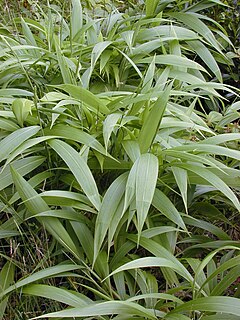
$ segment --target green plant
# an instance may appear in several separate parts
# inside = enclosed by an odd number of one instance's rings
[[[218,61],[232,62],[221,47],[221,40],[229,41],[224,33],[209,28],[199,11],[213,5],[217,1],[204,1],[187,7],[188,2],[177,2],[177,11],[172,7],[173,1],[145,1],[145,8],[140,2],[141,15],[133,11],[120,13],[117,9],[109,14],[100,6],[95,9],[95,17],[77,0],[73,0],[70,17],[49,6],[38,11],[39,21],[28,18],[15,18],[16,37],[6,28],[1,38],[1,62],[0,159],[1,163],[0,186],[2,266],[1,277],[6,279],[0,286],[0,319],[4,317],[5,310],[10,313],[7,299],[23,299],[18,313],[26,317],[27,304],[39,306],[27,317],[54,318],[79,318],[130,319],[225,319],[237,319],[239,315],[239,243],[235,236],[240,206],[238,198],[239,186],[239,129],[231,123],[238,118],[239,101],[228,107],[221,92],[233,93],[233,88],[224,84]],[[20,243],[25,256],[30,252],[28,260],[30,267],[24,261],[17,246],[11,251],[12,243]],[[57,302],[45,307],[48,314],[39,310],[45,298]],[[40,263],[33,253],[39,246],[43,238]]]

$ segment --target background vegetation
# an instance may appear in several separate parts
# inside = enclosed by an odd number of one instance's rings
[[[0,247],[0,319],[27,319],[36,318],[51,319],[168,319],[235,320],[240,318],[239,193],[239,108],[239,27],[231,17],[238,14],[224,2],[216,0],[192,1],[84,1],[74,0],[67,2],[12,1],[3,0],[4,15],[0,29],[0,163]]]

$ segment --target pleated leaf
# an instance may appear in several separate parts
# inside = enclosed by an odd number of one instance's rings
[[[196,310],[196,311],[224,313],[227,314],[239,316],[240,314],[240,300],[236,298],[219,296],[220,297],[214,296],[208,296],[210,297],[205,297],[194,300],[187,302],[186,303],[175,308],[171,313],[175,313],[185,311],[192,311]]]
[[[142,229],[148,214],[148,212],[152,202],[156,186],[158,175],[158,158],[152,154],[144,154],[139,157],[137,161],[136,180],[136,208],[137,212],[138,230],[139,237]]]
[[[14,281],[14,277],[15,265],[12,263],[8,261],[2,267],[1,265],[0,280],[0,294],[10,286]],[[0,320],[2,320],[5,313],[5,310],[7,306],[8,302],[8,297],[7,297],[1,301],[0,304]]]
[[[91,300],[86,297],[86,296],[79,293],[76,294],[68,290],[47,285],[37,284],[33,284],[27,286],[22,289],[22,293],[28,295],[42,297],[60,302],[73,307],[77,307],[84,306],[92,302],[91,301]]]
[[[41,156],[32,156],[22,159],[13,161],[12,164],[17,171],[23,176],[27,174],[35,169],[41,165],[45,160],[45,158]],[[10,167],[8,164],[0,173],[0,190],[2,190],[12,184],[13,182],[12,176],[10,171]]]
[[[96,183],[90,170],[87,164],[79,154],[76,150],[66,143],[60,140],[55,139],[48,142],[51,147],[57,152],[64,161],[71,171],[86,195],[95,208],[98,210],[100,209],[101,202]]]
[[[83,22],[83,18],[81,2],[80,0],[72,0],[72,6],[71,23],[71,35],[73,40],[78,34],[79,34],[82,29]]]
[[[147,119],[144,122],[139,134],[138,142],[139,142],[140,149],[142,153],[146,153],[150,147],[156,135],[162,120],[164,112],[166,108],[170,93],[171,89],[171,85],[170,84],[157,100],[154,104],[148,115]]]
[[[181,193],[182,198],[185,208],[186,212],[188,212],[187,195],[188,180],[187,171],[183,169],[175,167],[172,167],[172,169],[176,182]]]
[[[130,317],[136,315],[143,317],[147,319],[151,319],[153,320],[158,318],[155,315],[154,310],[150,310],[143,307],[133,302],[121,301],[107,301],[109,302],[96,303],[86,307],[80,308],[72,308],[67,310],[51,313],[46,314],[32,319],[51,318],[60,318],[91,317],[98,317],[106,315],[111,315],[118,314],[122,315],[126,314]]]
[[[114,181],[110,186],[106,192],[103,198],[101,206],[96,220],[94,238],[94,261],[95,261],[99,253],[102,244],[109,228],[113,217],[117,209],[123,195],[125,191],[128,172],[121,175],[116,179]]]
[[[59,125],[55,125],[52,129],[44,129],[45,135],[53,135],[51,136],[55,137],[63,138],[69,140],[76,141],[93,149],[94,149],[102,154],[106,155],[106,152],[104,148],[101,144],[96,138],[89,134],[77,128],[69,126],[67,126],[64,124],[57,124]]]
[[[29,126],[31,127],[22,128],[15,131],[10,134],[0,141],[0,151],[1,149],[0,158],[0,162],[8,157],[8,155],[22,143],[34,135],[40,130],[40,126]]]
[[[206,69],[196,62],[193,61],[185,57],[176,55],[167,54],[165,55],[159,55],[155,56],[155,64],[160,64],[172,66],[189,68],[192,69],[196,69],[202,71],[207,72]],[[142,63],[151,63],[152,61],[152,57],[148,57],[150,58],[145,58],[137,62]]]
[[[104,121],[103,126],[103,134],[105,146],[106,150],[107,150],[108,145],[110,137],[118,121],[122,116],[120,113],[113,113],[109,115],[108,115]]]
[[[218,190],[222,192],[225,196],[231,200],[235,207],[240,211],[240,206],[239,201],[235,194],[234,193],[228,186],[225,182],[214,173],[207,169],[199,166],[195,166],[191,164],[187,163],[189,164],[181,164],[180,167],[184,168],[184,169],[195,173],[207,181],[212,185]]]
[[[112,272],[109,276],[109,277],[115,274],[120,272],[129,270],[134,269],[145,268],[160,267],[164,267],[169,268],[181,274],[182,272],[183,271],[178,269],[180,268],[173,262],[165,258],[155,257],[146,257],[144,258],[140,258],[127,263],[121,266]]]
[[[0,293],[0,299],[6,295],[17,289],[21,288],[26,285],[28,285],[36,281],[37,281],[51,277],[70,271],[82,268],[78,265],[74,264],[59,264],[59,265],[43,269],[28,276],[23,279],[18,280],[18,281],[1,292]]]
[[[186,227],[180,214],[176,208],[170,200],[163,192],[158,189],[156,189],[154,195],[152,203],[155,208],[157,209],[171,221],[178,225],[181,228],[186,230]]]
[[[46,203],[38,194],[26,180],[11,166],[11,171],[14,183],[19,194],[25,205],[30,213],[29,217],[30,217],[42,212],[49,211],[50,209]],[[43,223],[45,227],[55,238],[58,242],[66,248],[73,254],[77,257],[79,257],[78,251],[76,247],[68,233],[60,221],[56,218],[48,217],[44,217],[44,219],[40,218],[38,220]]]
[[[104,114],[108,114],[110,112],[109,111],[105,104],[95,95],[88,90],[81,87],[69,84],[65,84],[61,85],[56,86],[69,94],[72,97],[78,100],[79,101],[81,101],[87,105],[91,106],[95,112],[100,112]]]

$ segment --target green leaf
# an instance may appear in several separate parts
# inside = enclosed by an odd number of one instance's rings
[[[64,124],[57,124],[59,125],[55,125],[52,129],[45,129],[44,132],[47,135],[51,135],[54,137],[64,138],[68,140],[76,141],[93,149],[94,149],[104,155],[106,155],[106,152],[104,148],[101,144],[96,138],[89,134],[77,128],[72,127]]]
[[[240,211],[240,205],[237,197],[224,181],[215,174],[209,170],[207,168],[194,165],[187,163],[189,164],[182,164],[179,166],[183,168],[183,169],[191,171],[195,173],[206,180],[218,190],[222,192],[225,196],[229,198],[237,209]]]
[[[212,32],[207,25],[198,18],[196,14],[192,13],[174,12],[172,12],[169,14],[171,18],[172,17],[177,18],[175,19],[179,20],[192,29],[196,32],[203,36],[212,46],[214,48],[221,52],[219,45]]]
[[[136,180],[136,207],[137,213],[138,229],[138,233],[140,237],[143,226],[148,214],[148,212],[152,202],[156,186],[158,175],[158,158],[152,154],[143,154],[137,159]]]
[[[181,193],[182,198],[185,208],[186,212],[188,212],[187,192],[188,188],[188,182],[187,171],[183,169],[175,167],[172,167],[172,171],[174,175],[176,182]]]
[[[11,230],[4,230],[0,229],[0,239],[3,239],[16,236],[20,235],[20,232]]]
[[[236,298],[230,297],[218,297],[208,296],[210,297],[205,297],[194,300],[184,303],[184,304],[177,307],[172,311],[171,310],[170,314],[177,313],[184,311],[192,311],[196,310],[196,311],[224,313],[227,314],[239,316],[240,312],[240,300]]]
[[[107,150],[110,137],[118,121],[122,116],[120,113],[113,113],[109,115],[108,115],[104,121],[103,124],[103,134],[105,146],[106,150]]]
[[[40,196],[24,178],[11,166],[11,171],[14,183],[20,196],[24,202],[29,212],[26,213],[25,218],[28,218],[42,212],[49,211],[50,209],[44,200]],[[79,258],[79,254],[78,250],[72,240],[70,236],[60,221],[56,218],[48,217],[44,217],[44,219],[38,218],[39,221],[44,224],[46,228],[56,239],[56,240],[78,258]]]
[[[95,261],[99,253],[102,244],[108,230],[110,226],[111,222],[120,202],[123,195],[125,191],[128,173],[125,173],[116,178],[107,190],[103,198],[102,202],[96,221],[95,225],[94,242],[94,261]]]
[[[222,82],[222,75],[218,65],[215,59],[211,53],[204,44],[200,41],[189,41],[188,44],[200,57],[202,60],[216,76],[219,82]]]
[[[159,2],[159,0],[147,0],[145,1],[146,7],[146,16],[148,17],[154,15],[156,9]]]
[[[34,94],[31,92],[26,90],[10,88],[5,88],[7,89],[0,89],[0,95],[1,97],[8,96],[28,96],[32,97]]]
[[[75,84],[76,82],[72,75],[72,74],[67,62],[67,58],[65,57],[61,51],[61,50],[58,37],[55,35],[53,35],[54,39],[54,43],[56,50],[58,63],[61,73],[64,85],[65,84]]]
[[[10,286],[14,281],[14,275],[15,267],[13,263],[9,261],[8,261],[1,267],[0,278],[0,294]],[[0,304],[0,320],[2,320],[5,313],[5,310],[7,306],[8,302],[8,297],[7,297],[1,301]]]
[[[143,233],[144,236],[141,237],[139,243],[141,246],[150,252],[157,257],[164,258],[174,264],[177,269],[179,274],[181,275],[191,283],[193,282],[193,279],[191,275],[188,271],[183,265],[171,252],[155,241],[151,239],[146,238],[145,235],[147,236],[147,230],[144,230]],[[128,235],[128,239],[129,239],[135,243],[138,243],[138,239],[137,235]]]
[[[0,299],[6,295],[17,289],[18,289],[26,285],[28,285],[36,281],[59,275],[63,274],[62,273],[82,268],[78,265],[74,264],[59,264],[59,265],[47,268],[34,273],[30,275],[23,279],[19,280],[18,281],[1,292],[0,293]]]
[[[221,146],[211,144],[203,143],[191,143],[193,144],[178,146],[172,149],[176,151],[182,151],[186,152],[191,151],[194,153],[204,153],[220,155],[224,155],[224,156],[239,160],[240,160],[240,151],[228,148]],[[212,140],[212,139],[209,141],[217,141],[217,139]]]
[[[40,126],[30,126],[28,127],[19,129],[13,132],[6,137],[0,141],[0,148],[1,152],[0,157],[0,162],[8,157],[8,155],[22,143],[34,135],[40,130]]]
[[[101,202],[96,183],[90,170],[88,166],[81,156],[80,156],[78,152],[66,143],[60,140],[55,139],[48,142],[51,147],[57,152],[67,165],[72,172],[74,176],[90,201],[98,211],[100,208]]]
[[[72,40],[76,40],[78,33],[79,35],[81,31],[83,26],[83,18],[81,2],[80,0],[72,0],[72,4],[71,23],[71,34]]]
[[[33,284],[31,285],[26,286],[22,289],[22,293],[28,295],[42,297],[60,302],[73,307],[81,307],[86,306],[86,305],[91,303],[91,300],[86,297],[85,295],[68,290],[51,286],[47,285],[37,284]]]
[[[133,269],[155,267],[164,267],[169,268],[179,273],[181,273],[178,266],[173,262],[165,258],[155,257],[147,257],[143,258],[140,258],[127,263],[121,266],[112,272],[108,277],[112,276],[117,273]]]
[[[120,315],[126,314],[131,317],[131,316],[136,315],[145,317],[148,319],[157,319],[154,313],[154,310],[150,310],[143,307],[137,304],[132,302],[122,301],[106,301],[108,302],[95,303],[90,306],[85,307],[81,308],[75,308],[69,309],[62,311],[46,314],[32,319],[49,318],[65,318],[70,317],[68,318],[81,317],[98,317],[106,315],[122,314]]]
[[[92,108],[92,110],[96,112],[100,112],[104,114],[108,114],[110,112],[109,111],[104,102],[95,95],[86,89],[82,88],[83,87],[76,86],[69,84],[64,84],[62,85],[58,85],[57,87],[63,90],[69,94],[70,96],[79,101],[81,101]]]
[[[156,189],[154,195],[152,203],[154,207],[158,210],[170,220],[176,224],[181,228],[185,230],[186,230],[186,227],[180,214],[168,197],[161,191],[158,189]]]
[[[192,69],[196,69],[202,71],[207,72],[206,69],[199,64],[185,57],[180,56],[176,55],[167,54],[165,55],[156,55],[155,58],[155,64],[160,64],[172,66],[189,68]],[[149,58],[145,58],[138,61],[140,63],[150,63],[152,62],[152,58],[151,57]]]
[[[41,156],[32,156],[22,159],[13,161],[12,164],[17,171],[23,176],[27,174],[35,169],[41,165],[45,160],[45,158]],[[0,190],[4,189],[13,183],[12,176],[10,171],[10,167],[8,164],[0,173]]]
[[[172,85],[169,85],[166,89],[157,100],[154,104],[148,115],[147,119],[144,122],[139,134],[138,142],[139,142],[140,149],[142,153],[146,153],[150,147],[156,135],[162,120],[164,112],[166,108],[170,93]]]

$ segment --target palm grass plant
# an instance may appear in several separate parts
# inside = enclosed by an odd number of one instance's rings
[[[166,1],[145,1],[129,11],[116,8],[110,12],[103,5],[89,10],[78,0],[73,0],[70,8],[61,11],[50,5],[38,9],[38,20],[26,17],[16,18],[12,21],[15,28],[14,34],[10,25],[1,30],[0,125],[1,129],[0,152],[1,171],[0,176],[1,235],[0,320],[12,313],[11,301],[18,302],[15,317],[86,319],[146,319],[238,319],[240,313],[239,290],[239,226],[239,130],[236,124],[239,114],[239,101],[229,105],[224,93],[236,94],[234,88],[224,84],[219,64],[232,64],[221,42],[231,43],[222,27],[215,22],[213,27],[208,25],[200,11],[221,1],[182,2]]]

